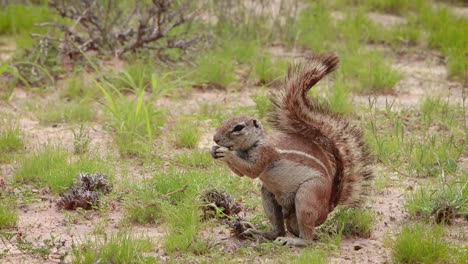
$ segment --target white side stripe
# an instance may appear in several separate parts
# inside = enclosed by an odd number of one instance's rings
[[[329,173],[327,169],[323,163],[320,160],[313,156],[304,152],[295,150],[287,150],[276,148],[276,151],[281,154],[294,154],[299,155],[305,157],[306,157],[313,160],[320,165],[323,169]]]

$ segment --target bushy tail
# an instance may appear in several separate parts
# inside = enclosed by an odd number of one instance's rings
[[[308,99],[307,94],[310,89],[327,74],[336,69],[339,61],[337,55],[315,55],[304,65],[296,65],[290,68],[283,87],[272,92],[271,98],[274,108],[268,119],[277,130],[291,134],[298,134],[314,141],[328,149],[334,157],[337,170],[334,179],[333,193],[334,193],[332,204],[357,204],[367,185],[365,181],[372,177],[370,154],[362,138],[362,131],[349,123],[338,114],[331,113],[327,105],[320,104],[316,98]]]

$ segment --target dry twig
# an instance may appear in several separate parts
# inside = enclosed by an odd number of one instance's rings
[[[70,25],[54,22],[41,23],[36,26],[56,28],[64,33],[64,39],[59,39],[48,36],[41,36],[35,33],[34,37],[46,39],[60,42],[62,56],[67,56],[71,58],[82,52],[93,50],[103,55],[109,55],[120,57],[129,52],[134,52],[140,49],[147,49],[156,50],[160,60],[168,60],[168,56],[164,52],[170,49],[176,49],[185,54],[198,42],[202,39],[201,35],[190,33],[191,25],[198,13],[194,1],[164,0],[138,1],[123,3],[117,0],[81,0],[77,1],[67,0],[49,0],[49,6],[55,10],[60,16],[73,21]]]

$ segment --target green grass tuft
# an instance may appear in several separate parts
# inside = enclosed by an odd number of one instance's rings
[[[89,156],[83,156],[76,159],[72,159],[71,154],[62,148],[51,146],[47,146],[42,149],[28,155],[24,157],[20,160],[20,164],[14,176],[14,179],[19,182],[30,183],[43,187],[48,187],[52,192],[57,193],[71,186],[76,177],[79,172],[95,173],[98,172],[108,173],[110,168],[99,157]]]
[[[96,114],[91,104],[88,100],[84,100],[80,101],[71,101],[67,103],[61,102],[51,103],[44,107],[41,107],[38,112],[37,115],[41,123],[45,125],[57,123],[79,123],[92,121],[96,118]]]
[[[444,232],[442,227],[417,224],[406,224],[402,229],[395,239],[390,241],[393,261],[397,263],[442,263],[450,261],[450,248],[448,243],[443,240]]]
[[[405,206],[412,217],[416,219],[429,219],[434,222],[439,223],[450,223],[456,217],[468,218],[468,171],[465,170],[460,173],[461,175],[456,174],[454,178],[447,182],[442,183],[441,186],[424,186],[407,195]]]
[[[297,43],[301,46],[309,48],[314,52],[318,53],[328,51],[334,40],[335,36],[335,32],[329,8],[320,1],[313,2],[305,9],[300,13],[295,30],[295,35],[297,39]]]
[[[152,76],[156,70],[153,62],[152,63],[140,60],[136,60],[126,65],[124,70],[116,73],[112,73],[109,81],[122,92],[137,91],[142,90],[148,90],[151,88]]]
[[[441,126],[442,129],[455,130],[462,125],[461,118],[463,115],[464,108],[459,104],[453,104],[448,100],[444,100],[439,97],[427,97],[421,100],[420,111],[422,115],[422,120],[426,129],[428,129],[432,126]]]
[[[261,95],[256,95],[251,97],[252,99],[255,103],[255,107],[257,114],[258,117],[261,118],[265,118],[271,106],[271,103],[268,97]]]
[[[387,102],[386,110],[372,110],[371,118],[365,120],[368,124],[368,136],[370,145],[381,162],[403,175],[421,177],[432,177],[456,172],[459,167],[458,161],[466,147],[466,130],[463,123],[464,114],[462,106],[438,99],[429,98],[424,100],[419,108],[403,109],[397,112],[391,111],[392,103]]]
[[[350,13],[342,20],[338,24],[335,29],[337,32],[335,37],[341,44],[337,45],[341,47],[339,49],[354,50],[358,50],[363,44],[374,43],[378,43],[383,40],[386,36],[386,32],[387,31],[376,25],[368,18],[367,13],[362,10],[357,10],[357,11]],[[347,43],[344,45],[342,44]]]
[[[5,125],[7,126],[0,128],[0,163],[8,162],[12,159],[12,155],[19,152],[24,149],[24,145],[23,138],[21,130],[17,127],[9,125]]]
[[[126,214],[125,220],[132,223],[143,224],[153,224],[161,222],[163,218],[163,213],[161,206],[162,199],[159,196],[160,194],[156,188],[152,181],[144,181],[132,187],[133,192],[132,193],[125,202]]]
[[[52,13],[46,5],[30,5],[10,4],[5,7],[7,8],[2,8],[0,12],[0,35],[7,34],[11,34],[28,33],[33,31],[38,28],[33,25],[36,23],[50,21],[50,19],[53,15]]]
[[[18,215],[15,207],[10,205],[4,201],[0,200],[2,203],[0,206],[0,230],[3,229],[16,227],[18,219]]]
[[[91,85],[85,81],[86,75],[79,71],[75,71],[71,77],[66,80],[64,89],[61,91],[60,96],[62,98],[66,98],[70,100],[77,101],[81,101],[92,98],[98,98],[101,94],[99,90],[96,86]]]
[[[320,231],[325,232],[325,234],[338,234],[347,237],[354,236],[366,238],[370,237],[371,232],[374,224],[374,219],[375,215],[371,211],[362,209],[358,209],[346,207],[345,206],[336,208],[331,217],[320,227]]]
[[[373,10],[395,14],[402,14],[407,13],[411,11],[415,11],[424,10],[426,6],[427,2],[426,0],[415,0],[411,1],[403,0],[366,0],[362,3],[369,5],[367,6]]]
[[[353,105],[350,97],[351,95],[349,89],[343,81],[338,80],[333,86],[329,94],[326,98],[328,102],[330,108],[333,112],[337,113],[348,114],[353,112]]]
[[[153,243],[149,238],[143,237],[139,237],[131,235],[127,232],[120,232],[117,234],[111,235],[110,238],[104,237],[104,239],[97,238],[81,245],[74,245],[72,251],[72,259],[71,263],[77,264],[108,263],[155,263],[157,258],[146,255],[153,250]]]
[[[88,151],[91,140],[90,134],[89,133],[89,129],[85,128],[82,123],[79,128],[80,129],[72,129],[72,132],[74,137],[73,141],[74,145],[74,154],[80,155],[85,153]]]
[[[389,29],[385,35],[384,40],[393,46],[405,45],[408,46],[415,46],[421,42],[422,34],[421,30],[417,26],[411,19],[410,21],[402,25],[396,26]]]
[[[328,254],[326,251],[315,249],[311,250],[309,250],[305,251],[292,261],[292,263],[297,264],[320,264],[327,263],[328,261]]]
[[[276,59],[271,55],[266,53],[256,57],[256,58],[253,62],[253,68],[255,76],[259,83],[264,84],[269,84],[275,81],[282,80],[287,71],[288,66],[287,62],[281,59]]]
[[[430,135],[425,138],[425,141],[415,142],[410,142],[408,146],[410,151],[408,166],[409,174],[419,177],[428,177],[440,175],[442,173],[454,173],[458,167],[457,162],[462,153],[462,150],[453,136],[448,137],[444,135]]]
[[[124,156],[130,156],[145,157],[149,155],[151,151],[153,141],[166,121],[165,115],[162,110],[156,108],[145,96],[145,91],[142,89],[137,91],[136,98],[128,98],[117,89],[112,83],[96,83],[106,99],[105,107],[110,123],[110,128],[112,132],[120,153]]]
[[[206,245],[204,241],[197,241],[198,233],[201,228],[200,215],[201,215],[200,206],[204,204],[200,201],[199,196],[207,189],[214,188],[224,190],[229,193],[241,195],[252,190],[252,184],[248,181],[244,181],[237,176],[233,176],[224,168],[221,169],[215,166],[211,166],[204,169],[194,168],[181,169],[180,167],[175,168],[171,168],[166,172],[158,174],[153,177],[131,187],[132,193],[125,202],[127,221],[139,224],[165,224],[168,228],[168,232],[164,239],[164,248],[169,252],[179,251],[196,253],[204,250]]]
[[[204,83],[211,84],[216,86],[225,88],[229,86],[235,79],[235,64],[234,60],[230,55],[225,53],[221,51],[215,50],[206,53],[200,56],[197,62],[197,66],[193,73],[194,78],[200,83]]]
[[[197,125],[195,125],[193,121],[187,120],[183,120],[178,123],[174,128],[175,132],[174,131],[175,137],[175,142],[176,147],[183,148],[195,148],[200,140],[202,135]]]
[[[181,203],[176,207],[167,207],[164,214],[169,226],[168,232],[164,241],[164,248],[168,253],[179,252],[196,252],[202,250],[200,247],[201,245],[199,240],[197,244],[196,236],[201,226],[199,209],[187,200],[185,203]]]
[[[401,78],[400,74],[391,68],[385,60],[382,53],[373,51],[360,51],[344,51],[342,55],[340,68],[338,70],[339,76],[342,76],[352,90],[360,92],[366,92],[370,91],[387,93],[391,91],[395,85]],[[351,82],[347,80],[351,78]]]
[[[224,41],[220,44],[223,48],[223,53],[234,59],[239,63],[243,64],[252,63],[260,52],[260,43],[257,41],[240,37],[233,37]]]
[[[448,64],[449,76],[456,79],[466,80],[467,76],[468,62],[466,55],[468,52],[468,40],[466,37],[468,34],[468,19],[454,15],[448,8],[430,8],[420,11],[415,21],[428,32],[429,36],[428,41],[429,47],[439,49],[448,57]]]

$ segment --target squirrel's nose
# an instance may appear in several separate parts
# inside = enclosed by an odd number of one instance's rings
[[[213,138],[214,142],[217,144],[219,144],[220,139],[216,134]]]

